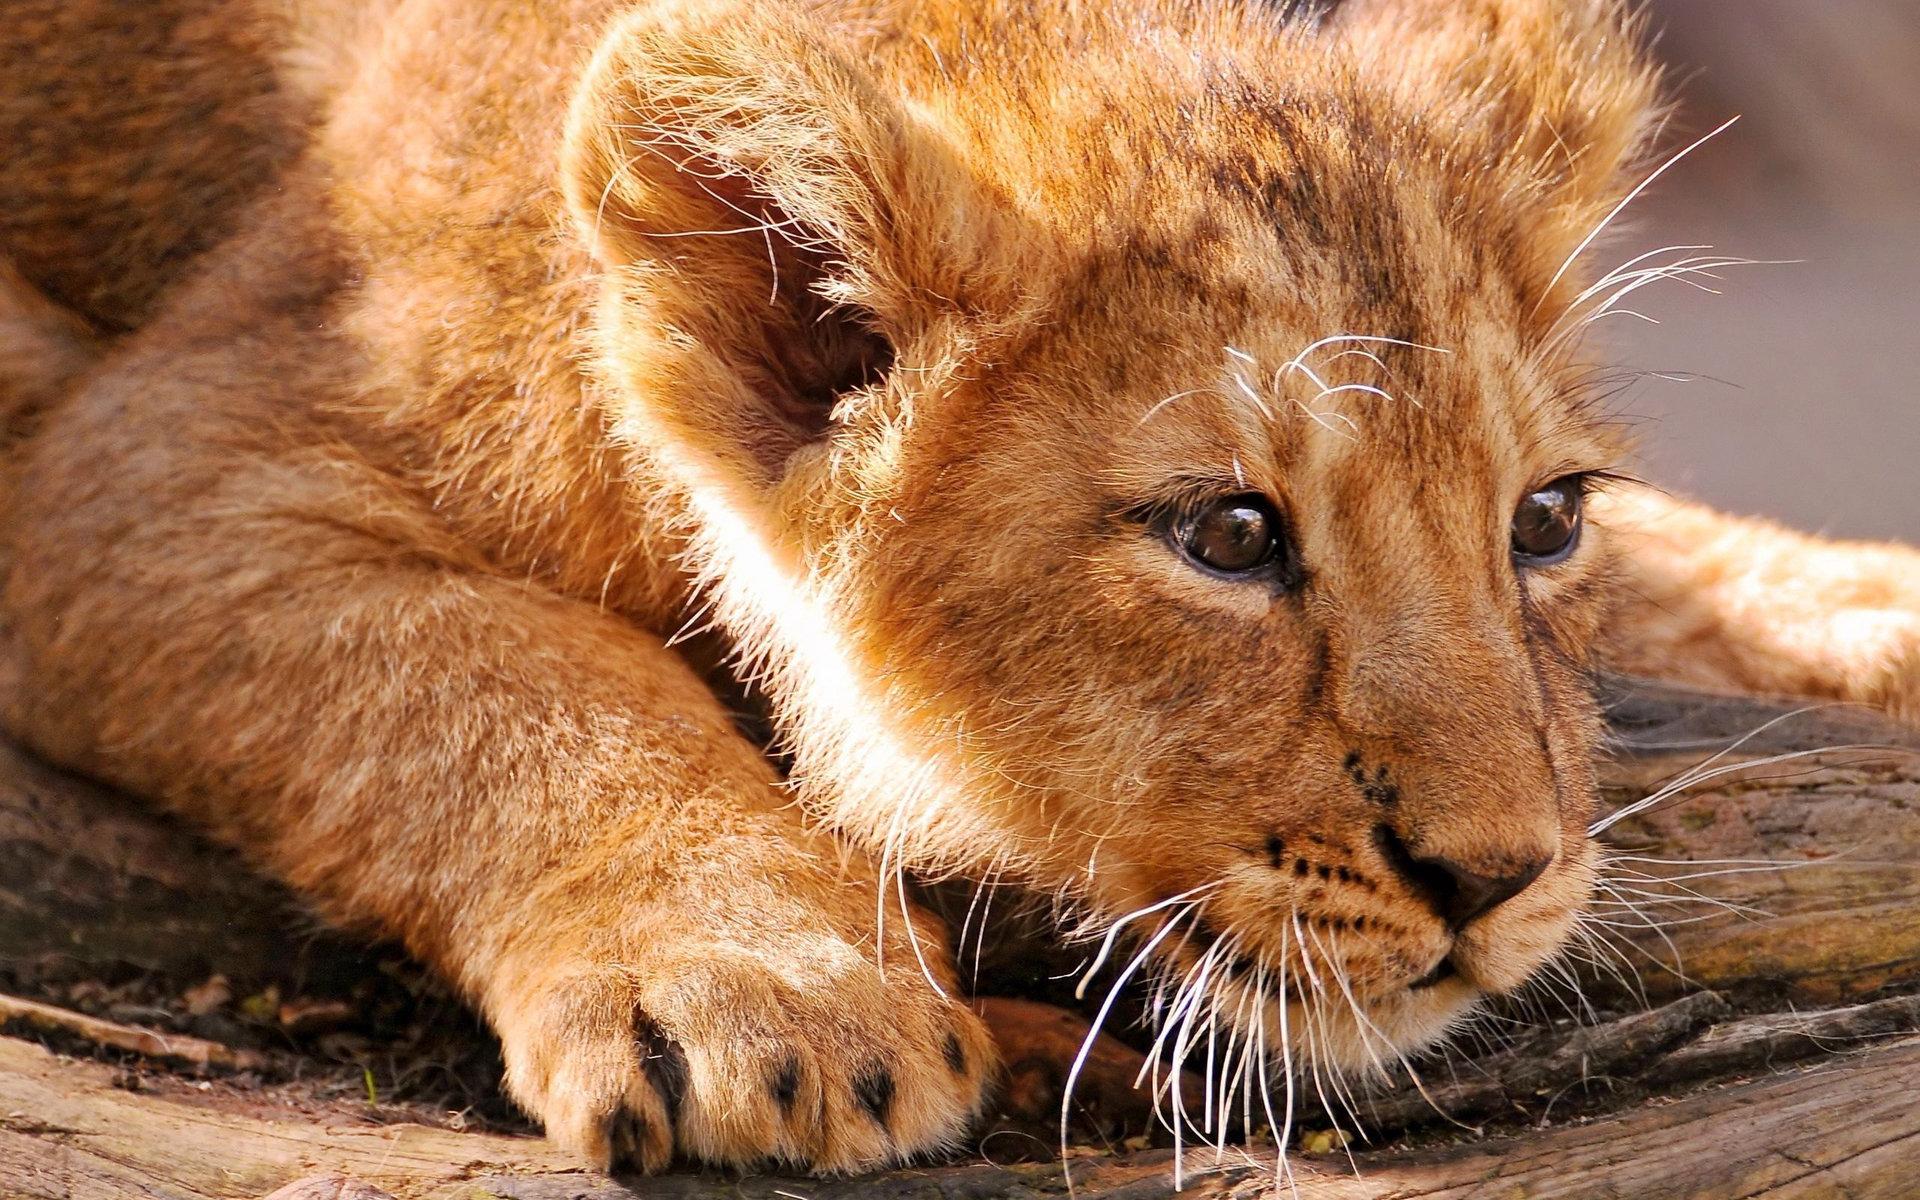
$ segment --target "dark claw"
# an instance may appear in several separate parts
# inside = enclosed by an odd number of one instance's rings
[[[895,1085],[891,1074],[883,1067],[877,1065],[869,1068],[855,1079],[853,1087],[856,1096],[862,1105],[879,1124],[886,1126],[889,1111],[894,1097]]]
[[[944,1046],[946,1060],[951,1069],[958,1074],[964,1074],[967,1066],[965,1051],[957,1033],[950,1031],[947,1036]]]
[[[771,1094],[784,1113],[791,1113],[796,1100],[800,1082],[800,1070],[798,1060],[790,1057],[780,1067],[770,1087]]]
[[[676,1122],[679,1118],[688,1078],[688,1066],[684,1051],[677,1043],[667,1036],[648,1018],[636,1011],[634,1019],[635,1032],[642,1051],[642,1068],[649,1081],[660,1096],[670,1117]]]
[[[614,1115],[609,1125],[608,1136],[615,1167],[628,1166],[638,1169],[645,1167],[643,1161],[647,1130],[646,1120],[642,1115],[623,1109]]]

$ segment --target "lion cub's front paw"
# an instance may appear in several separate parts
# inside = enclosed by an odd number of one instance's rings
[[[989,1035],[975,1014],[933,990],[912,954],[877,965],[872,951],[824,933],[770,949],[719,942],[639,965],[606,963],[545,980],[530,975],[511,989],[519,1000],[495,1015],[507,1062],[509,1091],[544,1122],[549,1135],[603,1169],[661,1170],[675,1155],[747,1169],[781,1164],[819,1172],[849,1172],[878,1167],[956,1144],[978,1113],[995,1063]]]

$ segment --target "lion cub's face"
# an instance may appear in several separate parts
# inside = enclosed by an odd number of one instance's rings
[[[1323,32],[1285,28],[1263,8],[1140,5],[1060,16],[1061,30],[996,25],[991,10],[878,48],[729,17],[691,31],[641,21],[612,35],[573,119],[568,183],[577,213],[617,272],[598,329],[603,368],[627,404],[620,429],[678,484],[692,542],[722,615],[768,680],[808,799],[895,864],[1014,877],[1137,934],[1226,1016],[1265,1026],[1264,1040],[1347,1064],[1429,1039],[1478,994],[1515,988],[1562,945],[1590,888],[1595,711],[1583,678],[1603,603],[1607,547],[1581,502],[1620,451],[1559,354],[1572,288],[1564,265],[1617,194],[1617,171],[1641,138],[1650,88],[1608,4],[1379,2]],[[1009,55],[1005,63],[964,62],[964,45]]]
[[[1029,856],[1042,884],[1063,887],[1109,918],[1174,900],[1136,922],[1143,937],[1169,930],[1161,950],[1230,992],[1239,984],[1322,1001],[1321,1052],[1362,1062],[1360,1022],[1400,1046],[1427,1038],[1477,992],[1513,989],[1559,947],[1590,887],[1595,717],[1582,675],[1606,583],[1606,544],[1581,513],[1584,493],[1617,452],[1558,381],[1531,365],[1508,296],[1462,296],[1459,319],[1396,321],[1336,292],[1317,305],[1272,266],[1276,238],[1258,228],[1203,249],[1208,268],[1196,275],[1126,260],[1088,280],[1041,335],[955,389],[943,421],[907,435],[896,481],[847,545],[839,613],[910,722],[946,732],[928,751],[951,765],[972,809],[993,826],[978,848]]]

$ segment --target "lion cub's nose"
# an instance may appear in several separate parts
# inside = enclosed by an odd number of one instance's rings
[[[1418,894],[1425,898],[1454,933],[1516,895],[1536,880],[1551,862],[1552,854],[1518,858],[1491,858],[1480,861],[1478,871],[1444,856],[1415,853],[1390,826],[1383,824],[1376,827],[1375,841],[1385,861]]]
[[[1520,893],[1545,870],[1551,858],[1542,857],[1505,867],[1496,875],[1485,875],[1466,868],[1448,859],[1435,857],[1421,861],[1426,865],[1442,872],[1451,880],[1451,894],[1446,896],[1442,905],[1442,916],[1455,931]]]

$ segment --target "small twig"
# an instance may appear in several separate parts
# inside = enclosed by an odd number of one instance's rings
[[[1666,1086],[1759,1071],[1815,1055],[1850,1049],[1869,1039],[1898,1036],[1920,1030],[1920,996],[1901,996],[1840,1009],[1758,1015],[1716,1025],[1696,1040],[1678,1048],[1651,1066],[1640,1078],[1649,1086]]]
[[[0,1025],[20,1025],[37,1032],[77,1038],[96,1045],[161,1060],[232,1071],[268,1071],[275,1065],[269,1056],[255,1051],[237,1049],[186,1035],[162,1033],[110,1021],[26,999],[0,994]]]
[[[1539,1039],[1471,1065],[1472,1073],[1443,1084],[1428,1084],[1426,1096],[1407,1086],[1365,1098],[1363,1113],[1377,1131],[1408,1129],[1447,1119],[1463,1121],[1509,1113],[1539,1099],[1598,1078],[1635,1076],[1672,1049],[1683,1045],[1731,1013],[1728,1003],[1716,993],[1702,991],[1656,1009],[1597,1026],[1579,1028],[1550,1046],[1542,1046]]]

